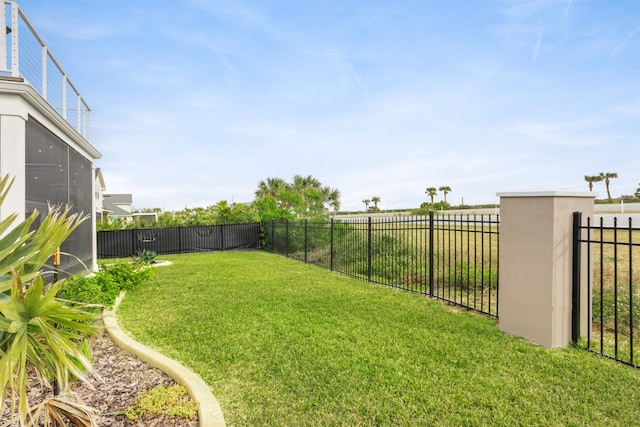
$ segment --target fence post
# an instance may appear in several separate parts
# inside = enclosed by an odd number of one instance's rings
[[[270,230],[271,238],[271,251],[274,253],[276,253],[276,249],[275,232],[275,220],[271,220],[271,232]]]
[[[130,231],[131,235],[132,249],[132,254],[129,256],[136,256],[137,247],[136,242],[136,229],[131,229]]]
[[[499,300],[499,328],[505,332],[520,336],[549,348],[570,346],[572,339],[572,287],[572,245],[573,229],[572,218],[573,212],[580,211],[587,216],[592,216],[594,208],[594,194],[589,192],[555,191],[499,193],[500,201],[499,266],[500,284],[498,292]],[[579,284],[580,291],[585,293],[579,310],[585,310],[589,299],[586,295],[586,281],[581,280]],[[580,269],[589,268],[585,263],[580,263]],[[586,321],[581,326],[586,333]]]
[[[288,219],[285,219],[285,256],[288,257],[289,255],[289,223]]]
[[[220,230],[221,249],[221,251],[224,251],[225,247],[224,242],[224,225],[218,225],[218,226]]]
[[[308,220],[309,219],[305,218],[304,229],[304,262],[307,263],[308,261],[307,250],[308,252]]]
[[[334,219],[333,216],[330,220],[330,271],[333,271],[333,264],[334,244]]]
[[[572,255],[572,342],[576,343],[580,336],[580,285],[581,279],[580,275],[581,267],[581,244],[580,239],[581,235],[582,213],[580,212],[573,212]]]
[[[368,219],[367,240],[367,277],[368,281],[371,281],[372,275],[372,219],[369,215]]]
[[[429,295],[432,299],[434,295],[433,289],[434,287],[434,265],[433,267],[434,259],[434,211],[430,210],[429,213]]]

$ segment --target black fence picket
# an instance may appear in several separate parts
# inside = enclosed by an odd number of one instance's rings
[[[573,316],[574,328],[573,338],[577,345],[598,354],[635,367],[640,367],[638,356],[640,352],[640,329],[637,324],[640,320],[640,226],[634,225],[631,216],[620,225],[617,216],[607,226],[602,216],[596,224],[588,217],[585,222],[578,213],[574,213],[574,267],[574,304],[579,307],[579,298],[575,293],[579,292],[580,272],[580,262],[586,262],[588,266],[586,283],[589,300],[587,316],[589,325],[586,337],[578,337],[580,318],[576,310]]]
[[[265,249],[285,256],[316,265],[360,279],[400,289],[423,294],[494,316],[498,316],[498,247],[499,217],[495,215],[432,215],[427,217],[421,216],[373,217],[345,219],[290,221],[271,221],[262,223]]]
[[[223,225],[138,229],[99,231],[97,235],[97,254],[99,259],[134,257],[139,251],[146,250],[153,251],[160,255],[196,252],[221,251],[235,249],[252,249],[260,247],[260,223],[251,223],[249,224],[227,224]]]

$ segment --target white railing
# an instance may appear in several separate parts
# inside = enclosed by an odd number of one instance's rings
[[[29,84],[71,125],[89,142],[91,138],[91,110],[35,29],[15,1],[0,0],[0,23],[4,22],[5,29],[0,29],[0,75],[23,78]]]

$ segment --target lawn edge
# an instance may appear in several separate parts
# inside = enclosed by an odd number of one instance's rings
[[[120,347],[126,351],[133,354],[143,361],[171,376],[175,381],[186,387],[192,399],[198,403],[199,427],[226,427],[224,416],[218,401],[215,397],[206,383],[198,375],[181,364],[138,342],[129,337],[120,327],[117,321],[116,310],[125,294],[124,290],[118,298],[113,308],[104,310],[102,318],[107,332],[114,342]]]

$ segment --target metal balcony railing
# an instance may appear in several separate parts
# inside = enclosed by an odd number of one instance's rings
[[[6,76],[22,78],[29,84],[74,128],[89,142],[91,138],[91,109],[71,81],[17,3],[13,1],[0,0],[0,22],[4,23],[5,29],[0,31],[0,76]]]

